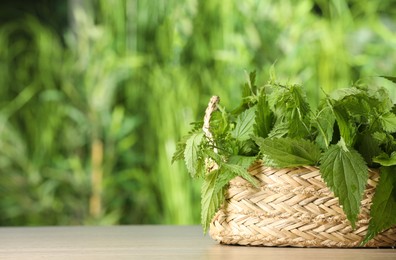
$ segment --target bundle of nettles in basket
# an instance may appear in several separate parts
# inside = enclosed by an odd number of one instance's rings
[[[229,181],[237,176],[241,176],[254,185],[258,185],[248,172],[248,168],[256,161],[260,161],[266,166],[279,168],[311,165],[319,167],[321,175],[326,184],[339,200],[344,212],[354,229],[357,220],[363,195],[369,177],[369,168],[379,168],[380,177],[372,202],[368,231],[363,243],[367,242],[381,232],[396,224],[396,109],[386,89],[381,87],[372,88],[358,84],[324,94],[316,109],[312,109],[301,86],[296,84],[279,84],[274,79],[259,88],[255,83],[255,72],[248,75],[248,80],[242,89],[242,102],[236,109],[228,111],[219,104],[210,119],[210,130],[213,140],[208,140],[202,131],[203,121],[193,123],[193,129],[178,144],[173,160],[184,160],[187,168],[192,177],[203,178],[201,194],[201,220],[205,233],[212,218],[225,199],[225,193]],[[218,166],[212,171],[207,170],[208,159]],[[384,77],[390,80],[395,81],[395,77]]]

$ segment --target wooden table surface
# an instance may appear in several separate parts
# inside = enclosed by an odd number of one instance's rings
[[[203,236],[201,226],[127,226],[93,227],[0,227],[0,259],[108,259],[112,260],[121,259],[141,259],[145,260],[154,259],[224,259],[228,260],[263,259],[268,260],[273,259],[280,260],[285,259],[298,260],[302,259],[329,260],[355,259],[362,260],[380,259],[385,260],[396,260],[396,249],[351,249],[299,248],[261,247],[227,246],[221,245],[212,240],[208,235]]]

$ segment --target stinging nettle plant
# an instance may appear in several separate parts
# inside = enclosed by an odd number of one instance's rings
[[[366,236],[362,242],[364,244],[381,232],[396,224],[396,109],[386,89],[379,87],[374,88],[358,85],[336,90],[321,99],[317,109],[311,109],[302,87],[295,84],[282,85],[272,79],[266,85],[258,87],[255,83],[255,72],[249,74],[248,81],[242,88],[242,105],[229,112],[215,101],[209,129],[202,122],[193,123],[193,129],[179,142],[172,160],[184,160],[187,168],[193,178],[203,178],[201,194],[201,222],[205,233],[211,220],[216,212],[224,202],[225,194],[229,181],[237,176],[242,177],[257,187],[255,179],[247,172],[252,163],[260,161],[266,166],[278,168],[310,165],[319,167],[321,175],[326,184],[339,200],[344,212],[354,229],[357,220],[365,188],[369,178],[369,168],[375,168],[379,171],[380,177],[373,199],[370,214],[371,218]],[[384,77],[394,82],[395,77]],[[210,138],[204,133],[209,130]]]

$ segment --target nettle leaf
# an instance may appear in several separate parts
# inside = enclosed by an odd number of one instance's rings
[[[230,181],[237,176],[240,176],[248,181],[257,188],[258,183],[256,179],[248,173],[248,169],[256,159],[254,157],[234,155],[229,157],[228,162],[219,162],[220,168],[207,174],[203,183],[201,191],[201,221],[205,234],[212,219],[226,198],[224,195]]]
[[[187,169],[193,178],[194,177],[195,177],[197,173],[197,166],[199,163],[199,155],[198,157],[199,150],[199,146],[205,133],[201,132],[197,132],[199,133],[194,133],[187,139],[185,148],[184,153],[184,158],[186,165]]]
[[[222,165],[222,167],[226,170],[231,172],[241,177],[250,182],[253,186],[258,187],[258,185],[257,181],[248,171],[249,168],[256,159],[255,157],[245,156],[234,155],[229,157],[228,162]]]
[[[335,103],[344,107],[351,117],[355,117],[359,120],[367,120],[369,116],[373,114],[374,108],[380,111],[382,110],[382,102],[384,102],[383,97],[379,97],[378,94],[374,94],[375,92],[364,87],[357,88],[355,87],[342,89],[334,92],[339,94],[340,98],[335,98]]]
[[[379,76],[385,78],[386,79],[395,83],[396,83],[396,77],[392,76]]]
[[[378,112],[381,113],[391,110],[393,106],[393,102],[389,94],[389,91],[383,87],[379,87],[377,88],[369,88],[367,89],[367,93],[375,103],[374,106],[378,108]]]
[[[214,170],[205,176],[205,179],[202,185],[201,190],[201,222],[205,233],[206,233],[212,219],[224,201],[226,196],[224,195],[226,187],[229,180],[224,176],[224,172],[220,170]],[[235,176],[230,175],[229,178],[233,178]],[[222,177],[220,180],[220,176]]]
[[[340,133],[345,142],[348,146],[352,146],[355,140],[355,137],[357,132],[357,128],[354,122],[351,121],[348,115],[347,111],[348,111],[346,107],[342,105],[335,105],[337,106],[333,106],[333,110]]]
[[[358,135],[358,138],[357,143],[359,144],[357,148],[359,153],[361,154],[369,166],[372,166],[373,162],[373,158],[379,155],[382,151],[380,147],[380,142],[375,138],[373,136],[370,132],[366,132]]]
[[[373,158],[373,162],[375,162],[381,164],[383,166],[396,166],[396,150],[394,153],[393,151],[389,157],[389,155],[385,153],[381,153],[381,154]]]
[[[309,129],[307,125],[308,121],[299,110],[300,109],[294,109],[291,114],[291,116],[288,120],[288,137],[297,138],[303,138],[310,134]]]
[[[228,158],[228,163],[231,164],[235,164],[239,165],[244,168],[242,169],[248,170],[248,169],[257,159],[254,157],[250,156],[232,155]]]
[[[382,128],[383,126],[384,131],[391,133],[396,132],[396,115],[390,112],[389,112],[380,116],[379,118]]]
[[[335,116],[331,108],[327,105],[326,105],[320,109],[316,114],[313,120],[313,124],[318,130],[318,134],[316,140],[316,141],[320,146],[321,148],[326,149],[327,149],[330,144],[332,140],[334,130]]]
[[[287,122],[277,122],[273,127],[268,135],[268,138],[281,138],[287,136],[287,135],[289,131],[289,123]]]
[[[276,84],[272,85],[272,91],[268,96],[268,103],[276,118],[275,123],[271,131],[268,135],[268,137],[282,137],[286,136],[294,138],[303,138],[310,134],[308,125],[309,121],[309,116],[311,112],[309,104],[307,101],[305,94],[300,85],[291,85],[285,86]]]
[[[304,137],[308,132],[308,128],[306,125],[308,116],[311,112],[309,104],[303,91],[300,85],[292,85],[290,88],[291,96],[291,100],[287,101],[287,106],[290,106],[291,108],[289,115],[287,117],[290,122],[289,128],[289,136],[298,137]],[[294,103],[291,101],[293,99]]]
[[[395,138],[392,134],[384,132],[374,132],[373,134],[373,138],[377,141],[383,150],[385,152],[388,154],[393,153],[391,152],[396,151],[396,142]]]
[[[201,131],[202,124],[194,123],[195,124],[193,130],[187,135],[185,135],[177,142],[176,149],[172,157],[171,163],[173,163],[178,160],[184,160],[184,153],[186,148],[186,144],[187,140],[191,137],[192,134],[197,133],[199,133],[196,131]]]
[[[221,106],[218,105],[218,109],[212,113],[210,121],[210,130],[214,136],[217,136],[222,135],[227,132],[227,131],[229,127],[229,120],[228,115]]]
[[[255,84],[256,73],[255,72],[251,72],[248,76],[246,73],[247,77],[247,81],[242,87],[242,102],[240,106],[234,109],[232,113],[235,115],[237,115],[249,108],[251,105],[255,103],[256,98],[255,96],[257,92],[257,87]]]
[[[343,100],[344,99],[349,96],[356,96],[361,94],[362,92],[362,90],[355,87],[348,87],[350,88],[346,88],[338,89],[334,90],[331,94],[331,98],[337,101]]]
[[[321,160],[320,171],[324,180],[329,188],[333,191],[336,197],[338,197],[340,205],[342,205],[344,211],[353,228],[355,228],[355,222],[357,221],[357,217],[360,211],[360,206],[364,191],[368,178],[368,169],[363,158],[357,151],[350,147],[346,147],[345,144],[338,143],[340,144],[330,146],[328,150],[322,155]]]
[[[224,161],[224,156],[219,154],[219,153],[214,152],[212,148],[207,148],[203,150],[203,152],[206,156],[206,157],[211,159],[215,161],[218,165],[222,164]]]
[[[310,111],[310,107],[304,92],[300,85],[293,85],[291,88],[292,98],[295,102],[295,103],[294,107],[298,109],[302,115],[307,115]]]
[[[245,156],[254,156],[258,154],[259,150],[258,146],[256,144],[252,139],[249,139],[243,142],[239,142],[238,149],[236,150],[239,150],[235,153],[233,154],[237,154]]]
[[[377,185],[375,193],[373,199],[370,211],[371,218],[366,236],[362,242],[362,245],[367,244],[366,243],[378,234],[383,231],[391,227],[396,225],[396,173],[395,175],[396,167],[394,166],[390,167],[381,167],[379,183]]]
[[[290,113],[292,110],[297,109],[304,115],[308,114],[310,110],[309,104],[307,101],[305,94],[302,89],[300,85],[296,85],[284,86],[275,84],[271,87],[273,87],[273,92],[269,96],[268,102],[271,108],[279,115]]]
[[[249,139],[251,134],[253,134],[253,128],[255,121],[255,107],[252,107],[242,112],[237,118],[235,127],[231,134],[236,139],[240,141],[243,141]]]
[[[252,93],[256,93],[257,91],[257,87],[255,83],[256,81],[256,71],[252,71],[254,72],[249,73],[249,77],[247,83],[249,88],[251,92]]]
[[[251,90],[250,86],[249,88],[249,83],[245,83],[242,87],[242,100],[245,101],[245,100],[250,98],[252,93]]]
[[[180,141],[180,142],[177,143],[176,150],[173,155],[172,158],[171,163],[173,164],[175,161],[180,160],[184,160],[184,153],[186,145],[185,142]]]
[[[267,139],[259,138],[255,138],[256,143],[259,145],[261,152],[263,156],[262,159],[264,164],[268,166],[281,168],[282,167],[294,167],[306,165],[316,165],[319,160],[321,153],[320,148],[313,143],[307,140],[302,139],[280,138]]]
[[[274,116],[270,108],[267,99],[267,97],[263,92],[259,97],[257,105],[257,108],[255,116],[254,130],[254,134],[260,137],[264,138],[268,136],[271,131],[273,124]]]

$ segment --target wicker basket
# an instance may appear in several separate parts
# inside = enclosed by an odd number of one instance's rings
[[[376,171],[370,171],[370,177],[363,199],[360,214],[354,231],[334,195],[327,187],[322,179],[318,167],[307,167],[276,169],[264,166],[259,163],[250,168],[250,173],[260,182],[259,190],[242,178],[237,177],[231,181],[226,197],[226,202],[217,213],[211,223],[209,233],[212,238],[223,244],[233,244],[259,246],[327,247],[357,247],[365,236],[368,226],[370,205],[379,176]],[[367,243],[365,247],[396,247],[396,227],[383,232]]]
[[[303,167],[277,169],[266,167],[259,162],[249,169],[250,174],[259,181],[260,187],[256,188],[239,176],[231,180],[224,204],[216,214],[211,222],[209,233],[213,239],[223,244],[230,244],[260,246],[326,247],[358,247],[366,234],[370,217],[369,212],[371,203],[379,177],[378,172],[370,170],[369,179],[362,202],[361,209],[355,229],[353,230],[338,201],[322,179],[318,168],[309,166]],[[383,232],[367,243],[364,247],[396,247],[396,227]],[[216,109],[219,98],[216,96],[212,96],[205,113],[203,129],[208,140],[214,142],[209,125],[212,112]],[[217,165],[210,161],[207,165],[209,171],[216,169]]]

